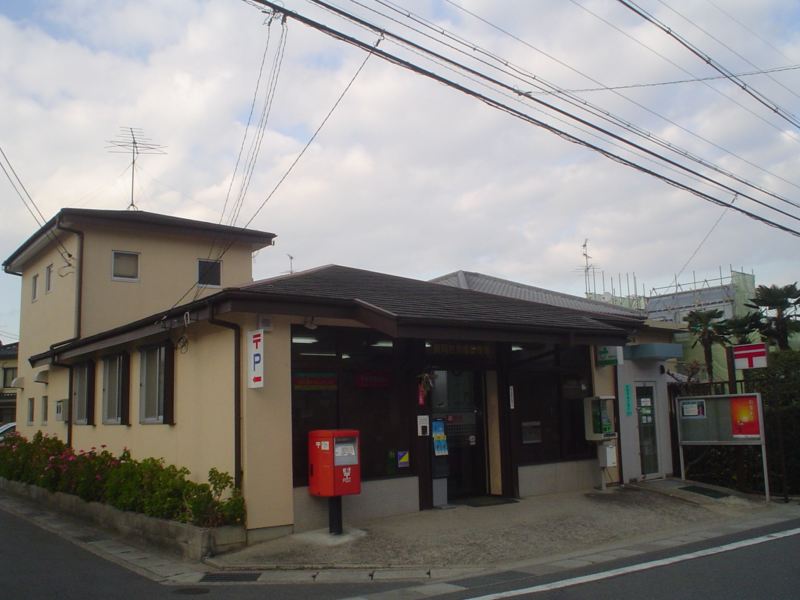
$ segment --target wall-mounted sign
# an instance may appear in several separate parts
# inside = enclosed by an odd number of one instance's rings
[[[741,370],[757,368],[763,368],[767,367],[767,348],[765,343],[759,343],[757,344],[746,344],[733,346],[733,353],[735,368]]]
[[[410,465],[410,456],[409,451],[405,450],[397,450],[397,468],[408,468]]]
[[[355,387],[361,389],[385,389],[391,387],[392,380],[390,373],[377,371],[368,371],[355,374]]]
[[[337,388],[337,375],[333,372],[294,372],[292,378],[292,383],[294,391],[335,391]]]
[[[706,411],[705,400],[701,399],[694,400],[685,400],[680,403],[680,414],[681,418],[688,418],[692,419],[701,418],[706,418]]]
[[[447,456],[449,453],[446,434],[445,433],[445,422],[441,419],[434,419],[432,425],[432,430],[435,456]]]
[[[596,349],[597,366],[614,366],[624,364],[622,347],[618,346],[598,346]]]
[[[748,396],[732,397],[730,400],[731,426],[732,436],[735,438],[760,438],[760,427],[757,398],[749,394]]]
[[[248,388],[262,388],[264,385],[264,366],[263,362],[264,352],[264,329],[250,330],[247,334],[248,356]]]
[[[625,415],[629,417],[633,415],[633,403],[632,384],[624,384],[625,408]]]

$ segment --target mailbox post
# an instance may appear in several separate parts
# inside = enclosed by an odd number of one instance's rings
[[[314,430],[309,433],[309,494],[316,496],[329,498],[329,530],[331,534],[339,535],[343,532],[342,515],[342,495],[360,494],[361,487],[359,447],[359,432],[355,430]]]

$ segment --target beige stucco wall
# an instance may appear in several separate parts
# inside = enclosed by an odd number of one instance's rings
[[[166,463],[188,468],[193,480],[206,481],[209,468],[214,467],[233,475],[234,422],[233,417],[233,335],[231,331],[204,323],[189,326],[186,332],[189,342],[185,353],[175,351],[174,389],[175,395],[175,425],[151,424],[139,424],[139,409],[140,355],[136,346],[130,346],[130,425],[104,425],[102,400],[103,380],[103,359],[97,359],[95,382],[95,426],[73,424],[73,445],[76,450],[86,450],[103,445],[114,454],[119,454],[125,448],[129,449],[133,457],[139,459],[149,457],[163,458]],[[173,333],[174,339],[184,332],[180,330]]]
[[[61,432],[59,426],[53,423],[54,399],[67,397],[67,388],[63,377],[56,376],[47,384],[33,382],[38,369],[33,369],[27,359],[31,355],[47,351],[52,344],[72,338],[75,334],[78,241],[76,236],[63,232],[60,239],[73,258],[73,266],[66,265],[55,244],[51,244],[26,266],[22,276],[20,312],[20,336],[18,358],[18,376],[24,378],[25,387],[19,391],[17,405],[17,426],[20,433],[28,437],[41,428],[41,397],[47,395],[50,413],[46,430],[54,433]],[[52,287],[50,292],[45,291],[45,270],[49,264],[53,265]],[[34,398],[35,412],[33,426],[27,424],[28,398]],[[36,301],[32,301],[32,281],[34,275],[38,275],[38,295]]]
[[[284,317],[271,317],[272,331],[265,332],[264,347],[264,388],[250,389],[244,386],[242,402],[243,468],[244,472],[243,489],[248,511],[248,529],[288,526],[294,523],[293,502],[292,448],[291,385],[291,321]],[[233,318],[226,314],[225,320],[236,320],[242,327],[242,378],[246,383],[248,366],[247,331],[257,328],[257,315],[239,315]]]
[[[179,235],[145,234],[142,230],[117,229],[113,231],[87,229],[84,244],[84,289],[82,335],[87,336],[118,326],[172,307],[197,282],[197,261],[208,257],[211,244],[210,238]],[[222,260],[221,287],[195,288],[179,302],[186,303],[198,297],[202,297],[218,291],[222,288],[246,284],[252,281],[250,248],[237,243],[227,251]],[[119,281],[112,278],[112,251],[139,252],[139,277],[137,281]],[[222,242],[216,242],[217,253]]]

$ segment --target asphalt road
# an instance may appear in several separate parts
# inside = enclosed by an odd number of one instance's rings
[[[0,509],[0,600],[116,600],[154,600],[165,599],[176,600],[182,597],[197,597],[212,600],[221,599],[330,599],[350,597],[365,593],[365,586],[351,584],[277,585],[252,584],[246,585],[162,585],[83,549],[53,533],[44,530],[14,515]],[[376,583],[370,585],[367,593],[381,592],[398,585]]]
[[[439,597],[445,599],[534,598],[538,600],[608,599],[665,600],[701,598],[705,600],[766,599],[800,599],[800,534],[744,545],[770,534],[800,527],[800,520],[779,525],[595,566],[546,576],[510,571],[450,582],[468,589]],[[230,585],[166,585],[155,582],[94,554],[17,516],[0,510],[0,599],[142,599],[151,600],[195,596],[212,599],[327,599],[372,596],[387,598],[421,598],[420,594],[399,590],[409,583],[266,585],[262,583]],[[608,571],[621,569],[623,573],[603,579]],[[735,549],[717,553],[716,548],[733,545]],[[594,581],[574,580],[585,576]]]
[[[447,599],[499,600],[503,599],[568,600],[680,600],[684,599],[723,600],[795,600],[800,598],[800,534],[796,531],[791,535],[717,553],[717,549],[751,543],[766,535],[800,527],[800,522],[794,521],[775,527],[765,528],[679,548],[637,557],[635,561],[622,561],[592,569],[582,569],[552,577],[522,577],[522,573],[507,573],[506,581],[472,580],[468,591],[447,595]],[[654,563],[652,567],[626,573],[629,568],[647,567],[641,563]],[[705,557],[695,555],[713,552]],[[584,583],[582,579],[598,579]],[[658,564],[677,560],[671,564]],[[503,578],[500,573],[493,578]]]

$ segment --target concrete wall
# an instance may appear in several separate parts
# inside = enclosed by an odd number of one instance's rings
[[[596,460],[571,461],[523,466],[518,468],[519,482],[519,491],[521,497],[573,491],[589,490],[600,484],[599,471]]]
[[[419,511],[419,482],[416,476],[367,481],[362,483],[362,491],[360,495],[347,496],[343,497],[343,519],[345,527],[352,523],[358,523],[371,519]],[[294,488],[293,498],[295,519],[294,532],[300,532],[328,527],[328,498],[313,497],[308,492],[308,487]]]

